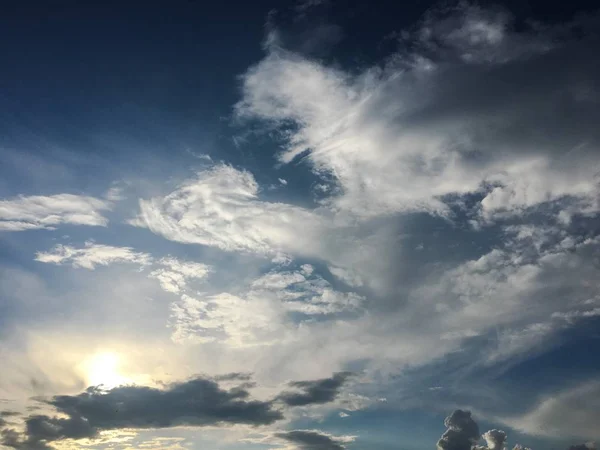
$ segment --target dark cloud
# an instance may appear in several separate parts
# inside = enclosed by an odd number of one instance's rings
[[[342,450],[346,448],[342,443],[326,434],[323,434],[317,431],[307,430],[297,430],[281,433],[277,433],[275,436],[297,445],[299,449],[306,450]]]
[[[251,381],[253,375],[249,373],[235,372],[234,373],[230,373],[216,376],[214,378],[215,381]]]
[[[20,439],[20,433],[12,429],[5,429],[0,432],[1,439],[0,444],[10,447],[19,448],[28,448],[23,445]]]
[[[507,435],[504,431],[495,429],[489,430],[480,436],[478,426],[471,416],[471,412],[463,410],[455,410],[450,416],[446,417],[444,424],[448,428],[437,443],[438,450],[504,450],[507,439]],[[570,446],[567,450],[596,450],[595,443],[589,443]],[[512,450],[531,450],[517,443]],[[482,437],[486,442],[487,446],[476,445]]]
[[[224,391],[213,379],[196,378],[188,381],[170,384],[163,389],[140,386],[123,386],[104,391],[93,387],[80,394],[73,396],[66,395],[56,396],[46,402],[66,417],[53,417],[46,415],[30,415],[25,420],[25,432],[21,435],[15,434],[14,430],[4,430],[2,437],[4,445],[16,448],[48,448],[47,443],[69,438],[78,439],[96,437],[99,431],[126,428],[164,428],[182,425],[202,426],[224,424],[267,425],[283,418],[282,413],[274,409],[271,402],[251,400],[248,391],[239,387]]]
[[[338,372],[329,378],[307,381],[291,382],[289,386],[299,389],[300,392],[285,391],[276,398],[282,401],[289,406],[303,406],[313,404],[322,404],[332,402],[337,396],[341,388],[344,384],[353,374],[350,372]]]
[[[456,410],[444,420],[444,425],[448,428],[437,443],[438,450],[470,450],[477,442],[480,438],[479,428],[476,422],[472,419],[470,411]]]

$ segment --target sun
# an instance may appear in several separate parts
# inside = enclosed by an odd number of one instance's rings
[[[111,352],[101,352],[103,353],[98,353],[91,357],[87,362],[85,369],[87,376],[88,384],[91,386],[101,386],[106,389],[110,389],[120,385],[126,384],[130,382],[130,380],[119,372],[120,357],[117,353]]]

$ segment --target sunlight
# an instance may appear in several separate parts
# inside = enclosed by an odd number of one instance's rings
[[[105,388],[110,389],[120,385],[126,384],[130,382],[130,380],[119,373],[119,367],[120,359],[119,355],[113,352],[103,352],[97,354],[90,358],[86,365],[86,369],[88,384],[92,386],[96,386],[101,385]]]

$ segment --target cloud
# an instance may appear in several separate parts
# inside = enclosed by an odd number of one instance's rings
[[[507,439],[507,433],[501,430],[493,429],[479,435],[479,427],[472,417],[470,411],[462,410],[458,409],[445,419],[444,425],[448,428],[437,444],[437,449],[442,450],[454,449],[457,450],[504,450]],[[525,450],[520,444],[516,444],[513,450]],[[487,446],[477,445],[481,439],[485,440]]]
[[[0,411],[0,427],[4,427],[10,423],[6,420],[11,418],[21,416],[20,412],[4,410],[6,411]]]
[[[328,403],[336,399],[341,389],[346,382],[353,374],[350,372],[338,372],[329,378],[307,381],[298,381],[289,383],[289,387],[297,388],[300,392],[287,391],[279,395],[278,399],[289,406],[303,406]]]
[[[149,254],[135,251],[129,247],[119,247],[97,244],[91,241],[87,241],[84,248],[77,249],[71,246],[60,244],[56,246],[49,252],[37,252],[35,259],[36,261],[61,265],[65,263],[69,263],[75,268],[85,268],[93,271],[97,265],[105,266],[115,263],[130,263],[142,265],[147,265],[151,263],[152,259]]]
[[[598,439],[598,426],[600,406],[600,382],[593,380],[576,386],[546,397],[528,412],[519,417],[503,418],[503,422],[517,430],[533,435],[556,437],[574,437],[592,439]]]
[[[253,281],[250,295],[254,297],[274,295],[281,301],[285,309],[309,315],[322,315],[356,311],[361,307],[365,299],[354,292],[342,292],[334,290],[330,283],[315,273],[313,266],[306,264],[296,271],[272,271]]]
[[[456,410],[444,420],[444,425],[448,428],[437,443],[438,450],[471,450],[471,447],[480,439],[479,428],[475,421],[471,417],[470,411]]]
[[[350,270],[338,267],[333,266],[329,266],[328,269],[332,274],[342,281],[350,286],[357,287],[363,286],[364,283],[360,276]]]
[[[596,443],[590,442],[589,443],[573,445],[568,448],[568,450],[595,450],[596,447],[595,444]]]
[[[482,437],[486,442],[488,450],[503,450],[505,442],[506,442],[507,436],[505,432],[500,430],[492,429],[483,434]]]
[[[365,299],[353,292],[342,292],[334,290],[328,282],[314,272],[313,266],[306,264],[298,270],[271,271],[253,280],[246,292],[236,295],[226,292],[210,295],[187,292],[182,294],[179,301],[174,302],[172,306],[171,326],[174,330],[173,339],[177,342],[203,342],[222,341],[234,347],[245,347],[257,345],[270,345],[281,341],[294,333],[298,322],[308,322],[315,316],[332,316],[340,314],[359,314]],[[301,313],[305,318],[291,318],[290,313]]]
[[[354,436],[346,436],[338,437],[316,430],[294,430],[290,431],[277,433],[274,436],[290,443],[294,445],[294,448],[301,450],[342,450],[346,448],[345,444],[354,440]]]
[[[247,71],[243,78],[243,99],[235,106],[239,119],[258,120],[265,128],[281,130],[284,148],[278,158],[284,164],[307,152],[303,160],[311,164],[316,174],[334,178],[338,193],[324,201],[329,207],[365,218],[419,210],[448,216],[447,197],[481,193],[483,198],[474,206],[482,221],[489,222],[548,203],[567,199],[576,214],[598,212],[599,137],[597,126],[599,94],[595,81],[600,74],[600,64],[590,63],[599,46],[591,24],[583,24],[583,39],[572,39],[569,26],[516,30],[508,12],[464,6],[430,14],[382,67],[374,66],[357,72],[331,67],[278,47],[271,47],[264,59]]]
[[[192,279],[203,279],[212,271],[211,267],[206,264],[179,260],[173,257],[167,257],[158,261],[158,264],[165,266],[151,272],[150,276],[157,279],[164,290],[173,293],[178,293],[186,287],[186,283]]]
[[[136,218],[129,222],[133,225],[148,228],[153,232],[173,241],[213,246],[228,251],[248,252],[274,256],[279,253],[293,252],[302,254],[314,248],[315,242],[324,227],[323,220],[312,211],[284,203],[275,203],[262,201],[258,199],[259,188],[254,178],[249,172],[241,171],[226,165],[217,165],[210,169],[198,173],[197,178],[184,183],[169,195],[140,201],[140,211]]]
[[[136,251],[130,247],[121,247],[99,244],[88,240],[83,248],[76,248],[72,246],[59,244],[50,251],[36,253],[35,261],[60,265],[68,263],[75,268],[85,268],[93,271],[96,266],[106,266],[117,263],[129,263],[144,266],[155,265],[156,269],[150,272],[149,276],[158,280],[162,288],[167,292],[178,293],[186,287],[186,283],[193,279],[200,280],[207,277],[212,270],[209,265],[201,263],[181,260],[171,256],[155,260],[150,254]]]
[[[600,244],[599,238],[587,238],[580,236],[568,246],[563,246],[565,239],[547,242],[537,251],[531,241],[515,242],[510,239],[506,240],[501,248],[496,248],[478,258],[463,263],[442,273],[434,271],[430,279],[426,279],[410,293],[410,306],[404,310],[404,314],[413,314],[412,321],[419,323],[423,331],[431,327],[431,332],[448,339],[463,339],[490,334],[490,346],[482,349],[482,363],[490,365],[542,350],[557,342],[551,338],[578,320],[593,316],[594,309],[588,305],[589,300],[596,297],[600,288],[597,278],[597,270],[592,262]],[[574,311],[579,313],[570,315],[564,311]]]
[[[87,196],[67,194],[58,194],[50,196],[20,196],[7,200],[0,200],[0,231],[22,231],[32,229],[55,229],[58,225],[65,224],[95,226],[106,226],[109,222],[100,212],[112,209],[112,203],[109,201]]]
[[[173,383],[161,389],[143,386],[121,386],[106,391],[91,387],[77,395],[66,395],[56,396],[46,402],[64,416],[32,415],[25,418],[25,432],[20,436],[11,430],[5,430],[3,444],[16,448],[51,448],[47,445],[58,440],[71,439],[94,438],[103,430],[165,428],[180,426],[207,426],[227,424],[242,424],[255,426],[271,424],[283,418],[282,414],[273,408],[271,403],[251,399],[248,391],[241,387],[224,390],[213,380],[201,378],[196,378],[185,382]]]

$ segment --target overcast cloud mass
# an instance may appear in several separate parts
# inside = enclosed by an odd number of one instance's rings
[[[0,448],[35,450],[97,449],[332,450],[505,450],[595,450],[600,437],[600,70],[600,10],[592,4],[421,2],[276,1],[124,5],[69,1],[54,5],[36,1],[8,6],[0,19],[0,50],[4,65],[0,87]]]

